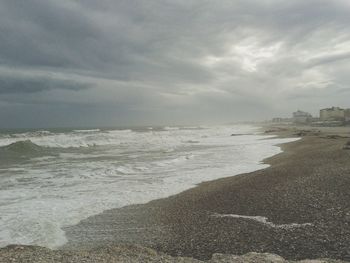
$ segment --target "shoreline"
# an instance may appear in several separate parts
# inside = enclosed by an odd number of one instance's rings
[[[88,249],[112,244],[117,242],[122,243],[134,244],[135,243],[155,247],[152,242],[146,244],[133,236],[132,232],[128,232],[124,238],[120,238],[121,235],[111,228],[112,224],[117,229],[123,228],[123,230],[141,229],[145,227],[142,227],[135,226],[134,223],[125,225],[129,217],[137,217],[137,221],[142,221],[146,216],[154,217],[154,214],[150,215],[143,211],[149,209],[154,210],[153,203],[161,202],[164,200],[168,200],[194,190],[204,184],[210,184],[218,181],[252,173],[269,168],[271,165],[264,161],[282,153],[283,153],[282,147],[285,144],[293,143],[301,138],[291,134],[281,135],[271,134],[270,132],[265,133],[266,128],[259,126],[257,130],[260,131],[259,135],[263,136],[267,136],[267,138],[262,138],[259,140],[290,139],[294,141],[281,142],[272,145],[280,150],[280,151],[260,160],[256,165],[261,165],[261,167],[257,168],[252,171],[242,172],[228,176],[221,177],[202,181],[193,185],[192,186],[177,193],[168,196],[155,199],[142,203],[131,204],[126,206],[108,209],[98,214],[90,216],[87,218],[82,220],[77,224],[63,228],[68,236],[68,242],[57,248],[60,249],[71,249],[72,247],[75,249]],[[139,214],[139,210],[142,211],[141,216],[134,214]],[[82,240],[81,237],[88,238],[87,240]],[[104,232],[101,237],[99,233]],[[252,134],[241,134],[244,135],[254,135]],[[145,222],[138,222],[143,225]],[[155,224],[160,223],[158,220]],[[101,225],[105,229],[101,229]],[[119,238],[115,238],[118,234]]]
[[[68,243],[63,245],[57,248],[63,248],[65,249],[72,246],[80,248],[81,247],[85,248],[88,247],[96,247],[96,244],[100,246],[99,239],[94,239],[92,236],[90,240],[92,245],[85,246],[87,244],[81,245],[79,244],[81,240],[76,240],[81,238],[74,235],[78,234],[80,230],[74,228],[82,222],[90,222],[90,219],[94,220],[101,215],[102,217],[106,214],[113,213],[112,211],[117,211],[118,214],[120,210],[121,211],[128,210],[128,208],[134,209],[136,207],[141,207],[155,201],[170,198],[173,196],[181,195],[184,192],[190,191],[195,188],[199,186],[203,183],[208,183],[216,181],[221,179],[228,178],[240,175],[265,169],[267,168],[266,164],[264,160],[281,153],[281,145],[290,142],[287,140],[294,140],[294,138],[299,139],[294,136],[289,137],[287,136],[283,137],[281,136],[279,137],[272,134],[264,134],[261,126],[250,125],[256,129],[253,133],[239,134],[234,134],[230,136],[245,135],[250,135],[254,136],[257,135],[266,138],[261,138],[257,141],[271,140],[272,144],[265,147],[276,148],[272,154],[271,150],[266,149],[265,157],[263,157],[252,164],[255,168],[243,169],[239,172],[236,171],[231,173],[231,175],[226,175],[221,177],[207,178],[203,178],[202,181],[194,183],[188,185],[188,187],[182,190],[168,195],[163,197],[159,197],[143,203],[136,203],[114,208],[107,209],[98,214],[92,215],[87,218],[83,219],[77,224],[63,228],[74,233],[71,237],[72,240],[68,241]],[[113,237],[102,237],[109,239],[110,243],[115,241]],[[279,140],[277,143],[272,141],[280,139],[286,139],[287,141],[283,140]],[[117,226],[120,222],[118,223],[112,223],[113,225]],[[103,245],[110,244],[106,242],[103,242]],[[259,135],[255,133],[256,131],[260,131]],[[90,236],[95,234],[89,233]],[[116,222],[120,220],[116,218]],[[97,228],[97,232],[101,231]],[[111,223],[108,219],[109,223]],[[107,232],[111,230],[107,230]]]
[[[94,241],[99,246],[116,243],[140,244],[174,256],[188,256],[207,261],[213,253],[244,254],[252,251],[274,253],[291,260],[299,260],[309,258],[329,258],[350,260],[350,229],[348,219],[350,195],[346,192],[350,185],[350,152],[341,149],[348,139],[343,136],[328,138],[329,131],[320,132],[307,131],[303,128],[279,128],[266,133],[284,137],[298,136],[301,131],[305,133],[301,140],[281,145],[283,152],[264,160],[270,167],[253,172],[201,183],[196,187],[170,197],[152,201],[143,205],[134,205],[118,209],[113,209],[92,217],[71,228],[66,229],[69,242],[66,247],[74,246],[87,248]],[[247,216],[256,217],[265,217],[267,221],[275,225],[286,225],[299,224],[304,226],[290,229],[274,228],[256,221],[243,218]],[[227,215],[236,215],[236,218],[228,217],[212,217],[216,214]],[[344,132],[331,128],[332,134]],[[102,231],[100,225],[108,226]],[[84,232],[84,240],[79,240]]]
[[[249,252],[274,253],[290,260],[317,258],[329,258],[350,260],[350,195],[346,192],[350,185],[350,152],[341,148],[349,139],[344,136],[328,138],[330,131],[312,132],[310,127],[301,129],[279,127],[275,130],[268,126],[266,134],[276,135],[282,138],[297,136],[300,131],[304,132],[301,140],[280,145],[283,152],[262,161],[271,167],[252,172],[201,183],[195,187],[173,196],[152,201],[146,204],[129,206],[110,210],[82,221],[77,226],[65,228],[69,242],[62,249],[55,252],[70,253],[89,250],[98,247],[118,246],[122,243],[137,244],[174,256],[193,257],[202,260],[209,260],[215,253],[244,255]],[[341,134],[335,129],[331,129],[332,133]],[[0,249],[0,259],[4,249]],[[79,240],[83,235],[85,240]]]

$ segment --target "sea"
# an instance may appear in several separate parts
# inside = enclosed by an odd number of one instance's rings
[[[279,144],[296,140],[276,138],[276,136],[263,134],[258,127],[247,125],[222,125],[224,126],[152,127],[121,128],[22,130],[0,131],[0,248],[12,244],[38,245],[56,249],[68,241],[62,228],[76,224],[81,220],[109,209],[116,208],[132,204],[139,204],[176,194],[193,187],[202,182],[254,171],[268,167],[262,160],[281,152]]]

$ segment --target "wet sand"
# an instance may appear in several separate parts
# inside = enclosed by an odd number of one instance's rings
[[[189,257],[207,261],[216,253],[242,255],[249,252],[270,253],[277,254],[289,260],[324,258],[350,260],[350,150],[343,149],[350,136],[350,128],[266,127],[267,133],[287,137],[297,136],[303,138],[298,141],[281,145],[284,152],[264,161],[271,165],[268,169],[203,183],[196,187],[174,196],[158,200],[142,205],[136,205],[110,210],[82,221],[77,225],[65,229],[69,242],[58,251],[43,253],[59,255],[70,255],[91,258],[85,262],[94,262],[96,251],[104,251],[96,262],[115,262],[103,260],[116,254],[115,250],[122,244],[137,244],[155,249],[162,255]],[[0,257],[12,251],[14,255],[22,255],[20,250],[1,249]],[[146,257],[145,262],[167,262],[158,258]],[[226,260],[214,262],[265,262],[264,260],[250,261],[246,259],[242,261]],[[140,255],[131,253],[135,261]],[[117,249],[119,254],[127,253],[122,249]],[[174,259],[166,256],[168,261]],[[178,258],[173,262],[184,260]]]
[[[136,243],[175,256],[185,256],[205,260],[210,259],[213,253],[244,254],[252,251],[274,253],[291,260],[318,258],[328,258],[350,260],[350,151],[342,148],[350,138],[349,128],[269,127],[267,133],[276,134],[282,137],[301,136],[302,140],[282,145],[284,152],[266,160],[271,167],[255,172],[203,183],[197,187],[168,198],[153,201],[144,205],[136,205],[106,211],[99,215],[91,217],[77,225],[66,229],[69,242],[64,248],[75,249],[88,248],[119,243]]]

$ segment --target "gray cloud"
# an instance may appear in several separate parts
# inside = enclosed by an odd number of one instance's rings
[[[322,55],[318,57],[314,58],[309,61],[309,66],[312,67],[317,66],[321,66],[326,64],[333,63],[343,60],[349,60],[350,58],[350,52],[345,52],[332,54],[328,54]]]
[[[328,1],[324,0],[296,1],[276,0],[181,0],[119,1],[105,0],[97,1],[87,0],[69,1],[39,0],[17,1],[5,0],[0,3],[0,107],[3,113],[0,117],[1,126],[21,126],[23,122],[16,124],[5,116],[23,114],[22,118],[32,120],[32,125],[55,125],[52,116],[56,116],[57,125],[67,125],[71,122],[80,125],[111,125],[127,124],[203,122],[266,118],[276,115],[286,115],[298,107],[315,112],[320,107],[335,105],[350,107],[343,97],[349,88],[348,69],[350,65],[350,4],[345,0]],[[40,119],[33,117],[39,109],[43,112]],[[67,109],[74,112],[67,117]],[[83,121],[83,116],[91,116]]]
[[[74,81],[62,80],[58,80],[47,78],[23,78],[16,76],[0,76],[0,94],[12,94],[31,93],[35,93],[44,91],[48,91],[54,89],[64,89],[78,91],[89,87],[90,84],[81,83]]]

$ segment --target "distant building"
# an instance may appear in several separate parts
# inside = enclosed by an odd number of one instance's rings
[[[275,117],[277,118],[273,118],[272,121],[272,122],[277,123],[283,122],[283,118],[281,118]]]
[[[277,123],[288,123],[292,122],[292,119],[291,118],[287,118],[275,117],[277,118],[273,118],[272,121],[272,122]]]
[[[320,120],[323,121],[344,121],[345,117],[345,110],[341,108],[337,107],[330,107],[332,108],[328,108],[322,109],[320,111]]]
[[[309,122],[312,121],[312,115],[309,113],[302,111],[299,110],[293,113],[293,122],[295,123],[304,124]]]
[[[346,109],[344,112],[344,116],[345,120],[346,123],[350,123],[350,109]]]

